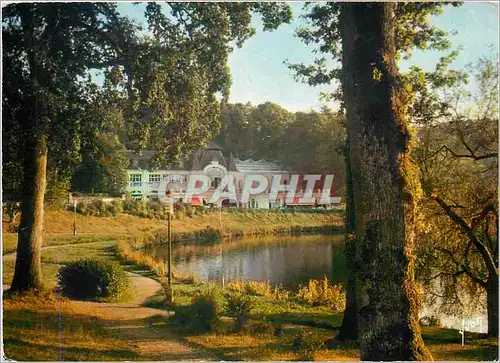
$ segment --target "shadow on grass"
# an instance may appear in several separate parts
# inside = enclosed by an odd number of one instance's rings
[[[313,327],[322,329],[339,330],[342,319],[342,315],[337,316],[337,314],[327,313],[310,313],[302,312],[298,313],[290,312],[282,312],[284,313],[265,314],[266,319],[274,323],[283,324],[293,324]]]
[[[57,306],[43,306],[31,306],[5,307],[3,323],[4,349],[6,357],[17,360],[49,360],[54,361],[62,359],[67,360],[114,360],[133,359],[137,357],[136,353],[130,350],[126,343],[119,341],[103,330],[104,322],[98,318],[80,314],[74,314],[62,311],[58,313]],[[15,304],[15,300],[8,303]]]
[[[29,361],[34,361],[46,359],[62,361],[63,360],[95,360],[99,359],[106,360],[119,360],[136,358],[137,354],[129,350],[111,349],[92,349],[81,347],[58,345],[56,340],[50,344],[45,343],[41,344],[28,342],[22,339],[10,338],[4,338],[5,353],[6,357],[10,359]]]

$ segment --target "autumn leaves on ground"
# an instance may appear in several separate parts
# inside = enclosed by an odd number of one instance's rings
[[[60,267],[83,256],[111,261],[117,261],[116,239],[110,236],[119,229],[126,232],[122,237],[134,236],[163,227],[163,221],[120,215],[114,218],[78,217],[81,233],[75,237],[68,233],[74,217],[71,213],[58,211],[47,213],[47,236],[42,255],[44,281],[49,290],[43,293],[24,296],[4,296],[4,347],[6,357],[19,360],[285,360],[309,359],[322,360],[359,360],[358,348],[352,344],[328,346],[329,340],[334,337],[342,319],[341,311],[333,312],[329,307],[311,304],[297,299],[287,291],[276,292],[265,284],[246,287],[230,285],[224,288],[176,275],[174,283],[175,299],[174,306],[166,303],[160,277],[130,261],[122,262],[135,288],[134,299],[125,302],[109,303],[71,300],[60,296],[56,291],[56,273]],[[219,320],[212,331],[198,332],[174,319],[174,314],[189,306],[195,297],[206,294],[215,289],[220,299],[243,288],[251,295],[252,303],[249,321],[241,331],[234,332],[234,318],[222,304]],[[458,333],[454,330],[425,328],[423,337],[437,360],[462,359],[472,360],[493,359],[497,349],[494,340],[478,339],[475,334],[470,334],[468,344],[461,348]],[[283,225],[323,225],[326,216],[321,214],[299,213],[284,215],[262,212],[247,216],[248,220],[272,227],[281,218]],[[9,284],[12,275],[15,235],[4,233],[4,284]],[[195,217],[176,222],[176,228],[204,228],[206,221],[221,218],[215,211],[202,221]],[[243,228],[240,216],[228,212],[222,214],[222,222],[229,226],[233,224]],[[340,215],[331,214],[330,221],[340,222]]]

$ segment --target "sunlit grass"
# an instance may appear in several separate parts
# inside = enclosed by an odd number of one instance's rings
[[[4,298],[3,303],[4,312],[3,323],[4,353],[7,358],[18,360],[39,360],[43,361],[74,360],[82,361],[93,360],[111,360],[115,361],[132,360],[137,356],[132,347],[125,341],[114,338],[102,327],[102,322],[98,319],[89,315],[83,315],[72,310],[70,304],[65,300],[53,295],[43,297],[33,296],[19,296]]]
[[[46,249],[42,251],[42,272],[44,288],[48,290],[53,290],[57,285],[57,275],[58,271],[64,264],[86,258],[96,258],[113,261],[116,260],[113,249],[116,242],[105,237],[101,240],[95,242],[82,244],[83,243],[66,246],[62,246],[55,248]],[[14,256],[3,256],[3,284],[10,284],[14,273],[15,261]]]

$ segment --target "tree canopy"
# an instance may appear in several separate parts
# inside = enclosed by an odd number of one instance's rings
[[[282,23],[290,21],[291,11],[288,5],[276,3],[186,3],[148,4],[145,13],[150,33],[141,36],[138,26],[119,13],[114,3],[15,3],[2,8],[3,16],[2,26],[4,70],[3,106],[4,130],[9,130],[4,139],[5,162],[11,170],[22,169],[22,173],[13,172],[14,180],[4,180],[14,188],[21,187],[21,221],[15,271],[12,290],[27,290],[40,286],[40,254],[43,226],[43,206],[48,165],[62,170],[65,165],[75,165],[80,158],[79,152],[88,135],[97,135],[100,131],[117,122],[122,122],[137,151],[151,144],[159,151],[156,161],[175,162],[181,152],[188,152],[206,142],[218,129],[219,110],[217,96],[227,97],[230,83],[227,57],[234,45],[239,46],[255,32],[251,24],[252,12],[262,15],[264,30],[272,30]],[[100,87],[91,81],[91,74],[102,71],[105,80]]]

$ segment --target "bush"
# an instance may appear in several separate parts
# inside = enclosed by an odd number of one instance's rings
[[[112,263],[104,261],[88,259],[70,263],[60,269],[58,275],[59,285],[63,294],[71,298],[99,300],[104,301],[119,301],[131,296],[133,290],[130,281],[118,263]]]
[[[88,209],[88,207],[86,203],[82,202],[78,202],[77,205],[76,209],[78,213],[85,215],[87,215]]]
[[[203,215],[207,214],[207,210],[205,206],[201,205],[196,207],[195,208],[195,213],[198,215]]]
[[[107,211],[113,215],[114,216],[118,214],[123,212],[123,206],[121,201],[117,200],[116,200],[111,201],[107,206]]]
[[[210,227],[206,228],[195,232],[195,238],[197,241],[208,242],[213,242],[220,241],[222,238],[222,234],[220,230]]]
[[[304,286],[301,285],[297,294],[298,299],[314,306],[319,305],[330,305],[334,312],[342,312],[345,308],[346,299],[344,290],[341,285],[330,285],[328,280],[326,277],[322,280],[317,280],[313,279],[309,281],[308,285]]]
[[[92,201],[92,207],[96,210],[98,214],[100,214],[107,211],[107,207],[105,202],[103,200],[99,199]]]
[[[235,332],[239,332],[248,321],[249,320],[251,311],[253,307],[253,303],[250,297],[247,295],[239,293],[232,293],[227,296],[227,308],[228,314],[236,319],[234,329]]]
[[[199,280],[197,276],[193,274],[181,274],[174,271],[173,274],[173,278],[182,284],[195,285],[199,283]]]
[[[185,325],[198,332],[208,332],[213,330],[219,325],[220,303],[213,293],[208,292],[204,294],[196,296],[188,307],[182,307],[175,313],[174,318],[178,324]]]

